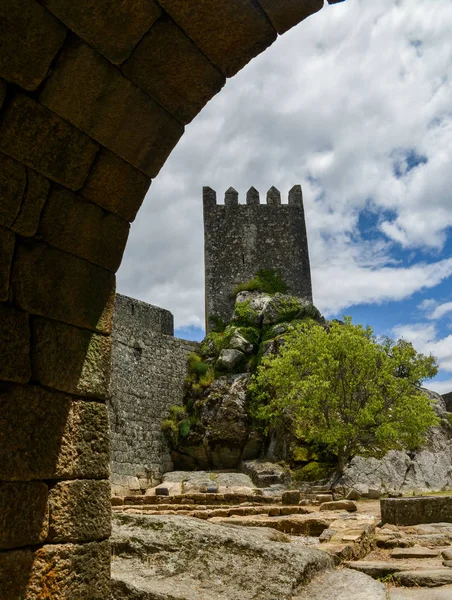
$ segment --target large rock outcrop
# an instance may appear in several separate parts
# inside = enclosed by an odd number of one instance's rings
[[[262,438],[253,430],[251,420],[248,414],[246,393],[250,374],[238,374],[237,375],[223,376],[213,381],[205,398],[197,404],[197,421],[183,441],[172,454],[173,463],[179,468],[191,469],[228,468],[237,468],[242,460],[258,457],[262,444]]]
[[[354,457],[346,469],[342,478],[337,484],[355,488],[361,492],[365,493],[370,489],[419,491],[448,489],[452,488],[452,428],[444,400],[440,395],[430,390],[424,389],[433,403],[436,412],[441,420],[440,425],[431,428],[428,433],[425,445],[417,451],[410,452],[404,451],[390,451],[382,459],[358,457]]]
[[[264,438],[256,429],[250,416],[247,391],[251,375],[264,355],[277,352],[283,342],[284,334],[292,323],[308,319],[323,321],[319,311],[310,303],[290,295],[279,293],[270,294],[256,291],[244,291],[237,293],[234,312],[230,323],[222,327],[222,331],[212,331],[201,344],[200,355],[192,357],[185,399],[185,412],[176,412],[166,423],[172,450],[172,459],[176,469],[225,469],[238,468],[243,461],[259,458],[265,449]]]
[[[259,529],[219,525],[192,518],[173,516],[144,516],[124,515],[115,515],[113,523],[112,600],[209,600],[291,600],[298,588],[308,583],[314,575],[333,566],[333,559],[323,551],[290,542],[290,537],[268,528]]]

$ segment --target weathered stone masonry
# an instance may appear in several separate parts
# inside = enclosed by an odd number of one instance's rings
[[[182,405],[184,380],[187,372],[187,355],[198,349],[198,344],[173,337],[173,317],[170,312],[121,295],[116,295],[112,334],[112,372],[110,390],[110,398],[108,403],[111,433],[111,476],[113,493],[119,493],[144,490],[161,481],[160,474],[172,469],[170,453],[160,426],[172,405]]]
[[[289,28],[322,8],[324,0],[136,0],[129,2],[110,0],[1,0],[0,5],[0,582],[0,600],[103,600],[109,597],[108,491],[109,455],[106,399],[108,390],[115,275],[127,238],[128,230],[149,186],[190,121],[227,80]]]
[[[308,247],[301,186],[296,185],[289,192],[288,204],[281,204],[281,196],[278,190],[271,188],[267,194],[267,204],[260,204],[258,191],[252,188],[248,191],[245,204],[239,204],[238,194],[232,187],[226,192],[224,205],[217,204],[215,191],[208,187],[203,190],[204,224],[206,315],[207,329],[209,317],[214,316],[219,317],[226,322],[231,319],[234,303],[233,290],[235,286],[252,278],[258,269],[270,269],[280,272],[290,294],[312,302],[312,294]]]

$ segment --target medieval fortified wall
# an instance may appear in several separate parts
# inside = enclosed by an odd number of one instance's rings
[[[287,204],[281,204],[281,193],[274,186],[267,192],[267,204],[260,203],[259,194],[254,187],[249,190],[246,197],[246,204],[239,204],[238,194],[232,187],[226,192],[224,205],[217,204],[215,191],[208,187],[203,188],[205,267],[206,321],[212,316],[216,316],[227,322],[232,316],[234,298],[231,293],[235,286],[249,280],[261,269],[271,269],[281,273],[283,280],[288,286],[288,293],[312,302],[312,293],[308,247],[301,186],[297,185],[290,190]]]
[[[160,425],[173,405],[182,405],[183,387],[187,369],[187,355],[198,348],[198,343],[174,338],[173,315],[168,311],[125,296],[116,294],[112,334],[113,339],[110,396],[108,404],[111,433],[111,476],[113,493],[138,492],[159,482],[161,474],[172,469],[171,457]]]

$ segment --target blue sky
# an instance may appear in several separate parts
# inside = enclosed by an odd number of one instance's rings
[[[201,339],[204,319],[203,276],[202,185],[212,186],[220,197],[230,185],[237,189],[243,202],[247,189],[253,184],[263,196],[273,184],[286,196],[293,184],[302,184],[309,239],[314,301],[328,318],[352,315],[354,322],[372,325],[377,333],[410,339],[419,351],[436,354],[441,368],[439,376],[428,386],[442,393],[452,390],[452,131],[452,2],[448,0],[349,0],[325,8],[294,28],[231,80],[186,129],[186,133],[153,184],[132,228],[124,260],[118,275],[118,291],[173,311],[178,336]]]

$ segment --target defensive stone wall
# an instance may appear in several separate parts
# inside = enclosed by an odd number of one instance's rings
[[[312,302],[312,294],[309,255],[301,186],[297,185],[290,190],[287,204],[281,204],[281,193],[274,186],[267,192],[267,204],[260,203],[259,194],[254,187],[249,190],[246,197],[246,204],[239,204],[238,194],[232,187],[226,192],[224,205],[217,204],[215,191],[208,187],[203,188],[205,263],[206,323],[209,329],[209,318],[215,316],[229,322],[233,311],[234,299],[232,293],[235,286],[252,278],[259,269],[270,269],[280,272],[290,294]]]
[[[112,372],[108,405],[111,431],[111,473],[113,493],[138,492],[159,482],[162,473],[172,469],[170,453],[161,429],[161,424],[172,405],[181,405],[183,398],[183,386],[187,370],[187,355],[198,348],[198,343],[175,338],[173,334],[173,315],[168,311],[119,294],[116,297],[112,333]]]

